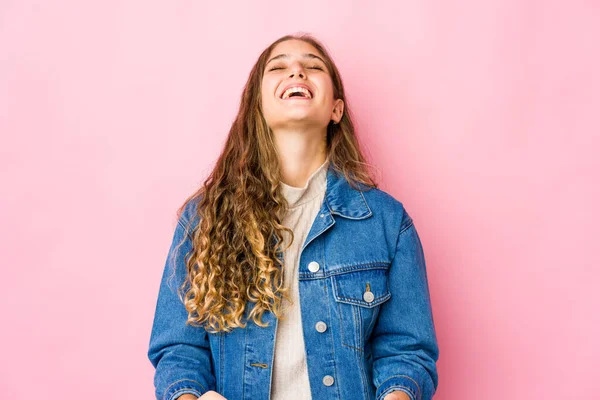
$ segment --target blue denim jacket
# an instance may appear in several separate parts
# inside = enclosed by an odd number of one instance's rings
[[[423,249],[413,221],[401,203],[381,189],[355,190],[330,164],[327,174],[327,186],[324,200],[300,252],[298,277],[302,325],[312,400],[381,400],[394,389],[406,392],[412,400],[431,399],[437,389],[438,379],[436,364],[439,352],[433,319]],[[228,333],[209,334],[202,328],[186,325],[187,313],[176,293],[185,276],[184,256],[191,248],[189,229],[197,226],[196,203],[189,204],[177,225],[160,286],[147,357],[156,369],[154,379],[157,399],[172,400],[188,392],[198,396],[213,389],[229,400],[269,400],[277,320],[271,312],[263,313],[263,321],[269,323],[268,327],[259,327],[250,320],[245,328],[238,328]],[[186,235],[186,240],[174,256],[175,247]],[[246,318],[253,303],[247,303]]]

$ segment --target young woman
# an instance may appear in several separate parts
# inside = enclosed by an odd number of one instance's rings
[[[231,400],[340,399],[406,400],[431,399],[439,385],[436,364],[439,353],[433,321],[423,249],[414,224],[402,203],[380,189],[367,173],[365,160],[359,148],[340,74],[324,47],[309,34],[284,36],[263,51],[251,72],[241,98],[240,108],[215,168],[199,190],[187,199],[178,212],[178,221],[159,291],[148,356],[155,369],[156,399],[227,399]]]

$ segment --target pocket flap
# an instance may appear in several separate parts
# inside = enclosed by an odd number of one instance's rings
[[[375,268],[346,272],[331,276],[333,287],[333,291],[336,301],[344,303],[353,304],[369,308],[377,306],[392,296],[389,291],[387,275],[387,269]],[[373,293],[365,295],[366,292]]]

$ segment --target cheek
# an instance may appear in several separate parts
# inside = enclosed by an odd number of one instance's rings
[[[264,103],[265,102],[272,102],[273,100],[273,95],[275,88],[267,82],[264,82],[261,88],[261,97]]]
[[[275,100],[273,96],[274,87],[268,84],[268,82],[264,82],[261,88],[260,92],[261,100],[260,99],[261,106],[261,110],[263,117],[267,120],[271,120],[275,111],[274,109],[277,105],[275,104]]]
[[[264,101],[266,94],[266,88],[264,84],[261,87],[260,91],[261,97]]]
[[[333,85],[330,79],[328,79],[324,78],[320,85],[321,88],[323,88],[323,92],[324,96],[323,96],[326,102],[332,102],[333,100]]]

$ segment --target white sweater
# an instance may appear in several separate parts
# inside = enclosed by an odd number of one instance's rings
[[[309,178],[303,188],[293,187],[281,182],[282,191],[289,204],[289,210],[282,222],[294,232],[294,240],[291,246],[284,254],[284,283],[291,288],[290,293],[293,302],[291,306],[286,302],[282,305],[289,308],[283,319],[279,319],[277,329],[272,375],[271,400],[311,399],[309,382],[298,295],[298,267],[300,250],[305,241],[314,220],[323,202],[326,189],[327,167],[329,162],[328,158]],[[289,243],[290,236],[284,232],[285,244]]]

